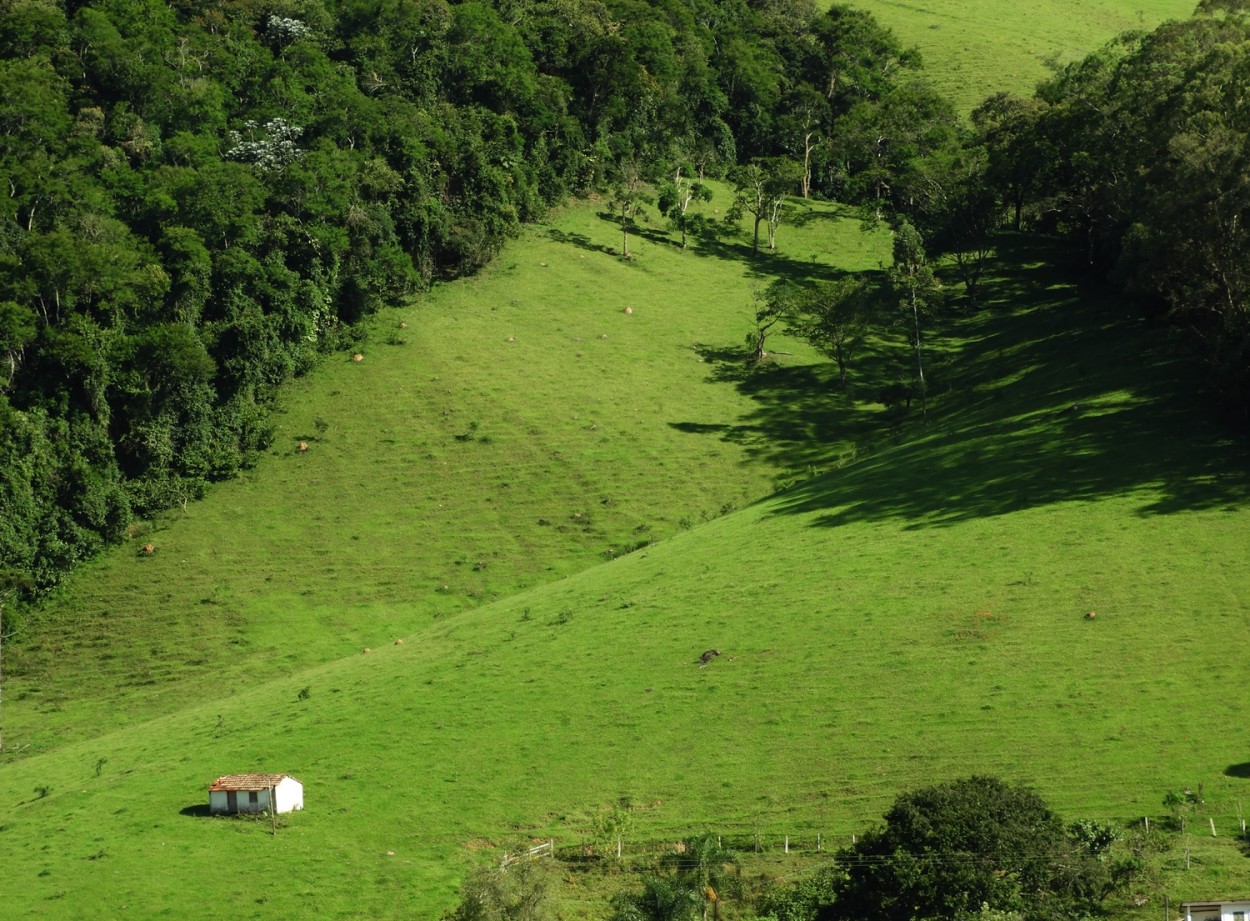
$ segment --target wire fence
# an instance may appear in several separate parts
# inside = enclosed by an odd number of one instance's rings
[[[648,862],[684,854],[692,839],[706,833],[686,827],[666,834],[664,829],[649,828],[641,833],[610,836],[562,832],[530,838],[535,844],[527,850],[515,850],[504,854],[502,864],[504,868],[518,861],[549,856],[568,864],[599,865],[606,861]],[[775,855],[824,855],[832,859],[841,853],[841,860],[864,861],[878,858],[848,854],[862,836],[862,832],[826,832],[800,828],[793,834],[753,828],[733,827],[715,834],[718,847],[731,852]],[[1136,831],[1176,836],[1178,845],[1188,850],[1186,843],[1197,837],[1228,837],[1250,842],[1245,816],[1240,815],[1143,816],[1136,819],[1109,821],[1111,825],[1125,833]],[[950,859],[978,859],[981,855],[968,851]]]

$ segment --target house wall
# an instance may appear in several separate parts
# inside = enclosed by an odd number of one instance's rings
[[[1210,907],[1187,906],[1185,917],[1186,921],[1250,921],[1250,900],[1242,900],[1234,902],[1209,903]]]
[[[276,812],[283,813],[303,809],[303,791],[302,784],[290,777],[285,777],[277,786],[275,791],[276,797]]]
[[[264,812],[268,809],[269,799],[269,790],[257,791],[257,803],[250,802],[249,791],[236,791],[238,813]],[[211,813],[229,813],[228,791],[209,791],[209,805]]]

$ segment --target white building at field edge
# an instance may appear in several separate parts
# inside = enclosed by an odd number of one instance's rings
[[[276,813],[285,813],[303,809],[303,787],[301,782],[287,774],[257,773],[242,773],[218,777],[209,787],[209,810],[212,814],[257,813],[268,811],[272,794]]]
[[[1250,921],[1250,898],[1243,899],[1220,901],[1188,902],[1180,904],[1182,921]]]

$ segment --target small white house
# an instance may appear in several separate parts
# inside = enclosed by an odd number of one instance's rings
[[[303,809],[303,786],[297,779],[285,774],[259,773],[242,773],[219,777],[209,787],[209,809],[211,814],[227,814],[269,811],[272,796],[276,813],[285,813]]]
[[[1184,921],[1250,921],[1250,898],[1233,900],[1182,903],[1180,907]]]

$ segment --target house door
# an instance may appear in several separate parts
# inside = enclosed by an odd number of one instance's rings
[[[237,813],[238,809],[237,796],[237,792],[232,790],[233,791],[227,791],[227,812],[232,813]]]

